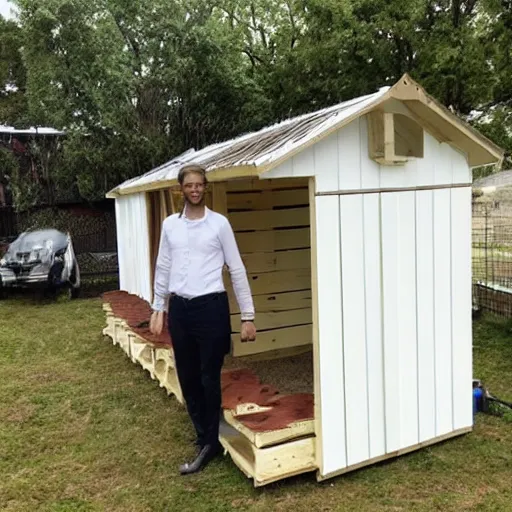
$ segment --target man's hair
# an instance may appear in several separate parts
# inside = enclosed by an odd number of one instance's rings
[[[206,168],[199,164],[191,164],[187,164],[182,167],[179,172],[177,177],[179,185],[183,185],[184,180],[187,174],[192,173],[197,173],[201,175],[205,186],[207,183]]]

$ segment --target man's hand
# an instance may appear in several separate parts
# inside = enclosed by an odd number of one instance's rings
[[[151,333],[155,335],[159,335],[162,333],[163,325],[164,315],[163,311],[153,311],[150,321],[150,329]]]
[[[244,342],[251,341],[251,342],[255,341],[256,337],[256,328],[254,322],[250,321],[245,321],[242,323],[241,330],[241,341]]]

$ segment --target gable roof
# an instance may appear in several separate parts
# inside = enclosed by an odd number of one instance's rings
[[[310,113],[291,118],[256,131],[223,142],[210,145],[198,151],[191,149],[160,166],[142,175],[123,182],[108,193],[107,198],[144,191],[155,190],[175,185],[179,170],[184,164],[193,162],[205,166],[211,181],[258,175],[278,165],[298,152],[315,143],[359,117],[383,105],[387,100],[395,99],[406,105],[408,114],[440,141],[446,142],[466,153],[471,166],[499,163],[503,160],[503,151],[497,146],[432,98],[417,83],[405,74],[394,86],[381,88],[378,92],[353,99]]]

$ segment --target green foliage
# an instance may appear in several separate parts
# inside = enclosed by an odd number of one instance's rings
[[[21,25],[3,23],[6,30],[0,33],[0,46],[5,64],[0,69],[0,84],[14,81],[20,87],[17,99],[9,95],[9,122],[53,126],[67,131],[58,160],[53,161],[46,180],[53,193],[44,195],[50,203],[66,196],[94,200],[104,197],[105,192],[125,179],[139,175],[192,147],[197,149],[281,119],[364,94],[393,83],[407,71],[444,104],[463,117],[478,109],[482,113],[472,122],[494,141],[512,153],[512,55],[512,18],[510,0],[413,0],[406,2],[395,0],[156,0],[135,3],[124,0],[17,0]],[[24,205],[35,200],[28,189]],[[0,97],[0,123],[4,111]]]

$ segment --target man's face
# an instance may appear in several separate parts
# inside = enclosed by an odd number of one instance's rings
[[[205,185],[201,174],[194,172],[190,172],[185,176],[182,187],[182,192],[187,202],[192,205],[201,205],[204,199],[205,189]]]

